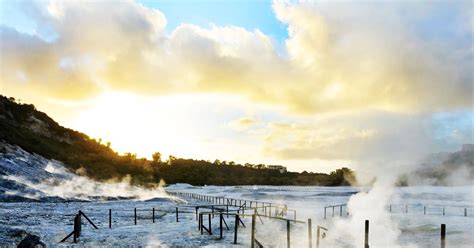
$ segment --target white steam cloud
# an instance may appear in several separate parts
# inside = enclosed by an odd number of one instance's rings
[[[120,180],[111,180],[108,182],[98,182],[83,176],[77,175],[67,171],[64,167],[53,162],[49,162],[45,168],[46,171],[54,175],[39,182],[35,182],[23,176],[12,175],[2,176],[3,179],[13,181],[37,192],[34,194],[25,194],[21,192],[7,191],[7,194],[24,196],[28,198],[53,197],[58,197],[66,199],[73,199],[86,200],[97,199],[120,198],[129,198],[141,200],[146,200],[156,198],[174,198],[171,196],[167,195],[162,186],[151,188],[145,188],[137,186],[131,186],[130,181],[131,177],[126,177]]]

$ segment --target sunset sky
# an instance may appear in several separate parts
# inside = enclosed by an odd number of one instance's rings
[[[120,152],[133,152],[148,158],[155,151],[180,157],[284,165],[294,171],[329,171],[342,166],[352,167],[370,161],[384,162],[388,160],[413,161],[429,153],[456,150],[464,143],[473,143],[473,78],[473,61],[473,1],[320,1],[314,2],[226,1],[13,1],[0,0],[0,94],[17,98],[26,103],[31,103],[64,126],[84,132],[92,137],[111,142],[112,148]]]

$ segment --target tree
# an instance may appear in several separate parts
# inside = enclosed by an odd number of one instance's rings
[[[221,163],[219,159],[216,159],[214,162],[215,165],[221,165]]]
[[[260,169],[264,169],[265,167],[265,165],[263,164],[258,164],[253,166],[255,167],[253,168]]]
[[[124,156],[131,160],[135,160],[137,156],[136,153],[132,153],[128,152],[124,154]]]
[[[161,154],[160,152],[156,152],[152,154],[152,159],[154,163],[161,163]]]
[[[178,158],[172,155],[169,155],[168,164],[171,165],[172,165],[175,160]]]

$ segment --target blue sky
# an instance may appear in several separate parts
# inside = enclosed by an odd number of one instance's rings
[[[167,19],[168,24],[166,30],[169,32],[173,30],[179,25],[183,23],[188,23],[197,25],[208,28],[210,24],[215,24],[221,26],[231,25],[241,27],[251,31],[257,29],[270,36],[280,42],[287,38],[287,34],[286,25],[277,20],[272,9],[272,2],[269,0],[262,0],[252,1],[248,0],[240,1],[224,1],[220,0],[208,1],[192,1],[188,0],[168,1],[144,0],[138,1],[145,6],[158,9],[164,13]]]
[[[285,24],[277,20],[272,8],[272,2],[269,0],[247,1],[191,1],[187,0],[169,1],[143,0],[137,1],[147,7],[157,9],[164,13],[167,20],[166,32],[170,33],[178,26],[183,23],[201,26],[206,28],[213,24],[220,26],[235,26],[242,27],[251,31],[258,29],[273,39],[277,48],[281,50],[284,41],[288,36]],[[0,24],[14,28],[22,32],[34,35],[38,35],[46,40],[51,40],[57,37],[50,30],[46,30],[35,21],[35,17],[29,15],[30,3],[27,1],[16,1],[0,0]]]

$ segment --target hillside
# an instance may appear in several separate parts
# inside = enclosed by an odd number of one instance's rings
[[[474,181],[474,151],[465,150],[462,150],[451,153],[442,153],[430,155],[414,172],[407,174],[401,176],[398,183],[400,185],[427,185],[450,186],[471,185]]]
[[[137,158],[132,154],[120,155],[106,145],[100,143],[84,134],[61,126],[46,114],[39,111],[31,104],[18,104],[14,99],[0,96],[0,140],[11,145],[17,145],[27,152],[37,154],[47,159],[53,159],[63,162],[65,166],[73,172],[80,173],[96,180],[103,181],[113,179],[120,179],[130,174],[132,184],[149,185],[155,184],[163,180],[167,183],[189,183],[195,185],[251,185],[255,184],[278,185],[322,185],[326,186],[349,185],[349,181],[353,180],[352,172],[346,168],[339,169],[329,174],[319,173],[299,173],[291,172],[281,173],[275,170],[264,169],[260,166],[245,166],[231,162],[225,163],[171,157],[165,162],[161,162],[161,159],[150,160]]]

